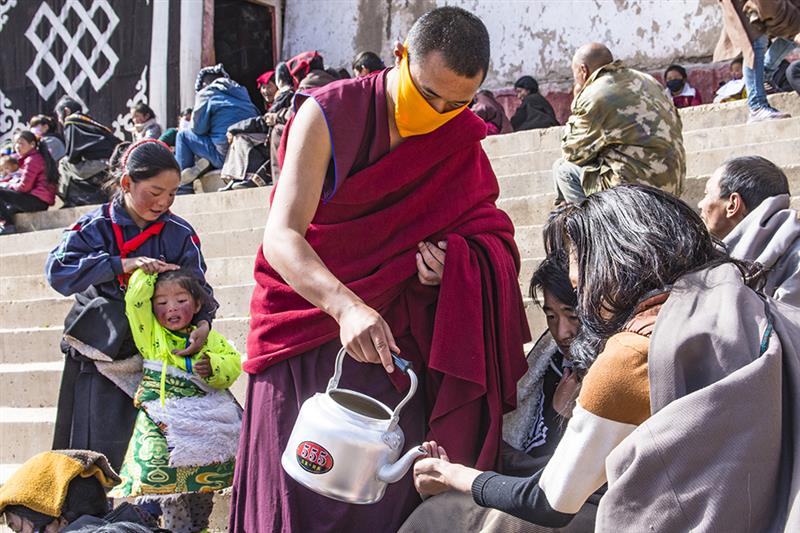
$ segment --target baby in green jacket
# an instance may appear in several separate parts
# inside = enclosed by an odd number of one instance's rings
[[[207,526],[214,492],[231,486],[241,424],[241,409],[228,389],[241,373],[241,356],[222,335],[212,328],[202,349],[193,356],[175,355],[188,345],[191,332],[196,328],[191,324],[207,296],[198,280],[187,272],[177,269],[151,274],[139,268],[130,278],[125,297],[127,315],[134,341],[144,360],[142,379],[135,394],[134,403],[140,409],[120,475],[122,482],[111,491],[110,497],[135,497],[158,502],[164,512],[165,528],[181,533],[200,530]]]

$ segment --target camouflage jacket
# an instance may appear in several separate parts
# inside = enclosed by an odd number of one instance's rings
[[[607,189],[621,183],[641,183],[651,185],[679,196],[682,192],[685,173],[685,153],[683,145],[681,120],[670,98],[665,95],[663,87],[651,76],[623,66],[619,60],[595,70],[573,101],[571,111],[562,139],[562,152],[566,160],[583,167],[583,188],[587,194]]]

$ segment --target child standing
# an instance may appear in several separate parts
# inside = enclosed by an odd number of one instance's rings
[[[200,311],[207,295],[198,279],[175,265],[161,262],[142,266],[131,275],[125,297],[126,311],[135,343],[144,360],[143,376],[133,401],[139,412],[120,475],[122,482],[110,492],[111,497],[140,496],[159,503],[164,511],[164,527],[176,533],[195,532],[207,527],[212,507],[213,492],[231,486],[241,424],[241,409],[228,389],[241,373],[241,356],[220,334],[212,329],[201,351],[191,356],[175,355],[187,345],[194,317]]]

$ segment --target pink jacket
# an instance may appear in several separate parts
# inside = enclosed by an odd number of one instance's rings
[[[35,148],[25,155],[18,157],[20,167],[19,172],[19,177],[11,181],[6,187],[10,190],[31,194],[49,205],[55,204],[56,184],[48,181],[45,170],[45,163],[41,154]]]

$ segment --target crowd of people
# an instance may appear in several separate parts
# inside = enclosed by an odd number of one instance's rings
[[[162,140],[173,149],[181,169],[181,186],[177,194],[194,194],[196,181],[210,171],[219,170],[225,191],[267,186],[275,182],[280,172],[279,150],[283,132],[294,111],[294,93],[320,87],[337,80],[352,78],[346,68],[326,68],[319,52],[303,52],[259,76],[256,81],[263,102],[252,102],[246,88],[230,78],[221,64],[203,68],[196,77],[194,106],[179,113],[176,126],[165,130],[151,107],[142,101],[129,108],[130,122],[124,129],[131,142],[149,138]],[[29,120],[28,130],[39,139],[29,157],[16,142],[5,149],[0,170],[0,234],[15,233],[14,213],[45,210],[54,204],[57,195],[66,207],[95,204],[108,200],[109,180],[113,182],[108,162],[115,145],[123,141],[113,135],[110,129],[87,114],[80,103],[66,96],[55,105],[54,116],[36,115]],[[792,33],[797,22],[774,5],[722,0],[725,25],[714,58],[718,60],[730,59],[730,79],[720,83],[713,102],[727,102],[747,98],[751,121],[785,118],[789,115],[769,107],[767,93],[796,90],[800,95],[800,60],[790,64],[784,59],[797,45]],[[560,125],[552,105],[539,90],[539,82],[528,74],[513,83],[518,105],[510,116],[491,90],[478,89],[468,107],[485,122],[488,136]],[[676,109],[703,104],[701,93],[691,85],[687,68],[673,63],[663,73],[663,88],[648,75],[641,76],[652,101],[660,100],[654,93],[660,88]],[[588,165],[582,163],[592,154],[570,154],[555,168],[559,200]],[[350,68],[357,79],[386,69],[386,64],[376,53],[365,50],[354,59]],[[574,127],[597,97],[579,96],[586,80],[575,85],[570,124]],[[597,179],[614,180],[607,169],[596,164],[586,177],[585,192],[595,190]],[[41,171],[39,140],[58,164],[58,175]],[[656,177],[651,184],[664,188],[665,181],[675,177]],[[613,69],[603,65],[592,65],[591,73],[604,66],[604,74]],[[579,191],[566,192],[571,199],[582,197]],[[587,93],[595,93],[603,83],[596,83]],[[614,77],[637,72],[626,68]],[[658,161],[652,161],[646,170],[661,166]],[[663,147],[659,159],[672,155]],[[619,92],[620,83],[612,83],[610,90]],[[623,172],[618,181],[633,181]],[[681,188],[673,186],[669,191],[678,194]],[[592,136],[588,131],[572,135]]]
[[[586,43],[572,57],[574,97],[553,176],[557,202],[543,230],[546,257],[529,279],[529,295],[540,306],[548,327],[526,355],[522,346],[532,340],[518,282],[520,259],[510,218],[496,206],[499,183],[480,144],[485,135],[558,125],[554,111],[529,75],[514,84],[520,105],[510,120],[492,92],[480,89],[489,69],[490,36],[481,19],[458,7],[441,7],[422,15],[394,49],[391,69],[374,53],[361,53],[352,64],[355,79],[325,65],[319,53],[310,51],[280,63],[257,79],[265,114],[219,64],[199,71],[194,106],[180,113],[177,128],[162,130],[152,109],[141,103],[132,108],[131,140],[123,142],[68,97],[58,101],[58,121],[39,115],[14,140],[16,155],[1,158],[0,215],[9,227],[18,208],[47,209],[57,194],[72,205],[101,203],[70,226],[44,266],[49,285],[76,300],[65,320],[61,350],[65,356],[52,451],[33,456],[0,489],[0,511],[13,531],[199,532],[208,528],[214,492],[231,487],[230,532],[393,531],[794,531],[800,528],[800,364],[800,224],[785,171],[761,156],[737,156],[722,163],[708,180],[697,210],[680,200],[686,172],[679,106],[700,103],[681,65],[667,67],[664,84],[622,63],[603,43]],[[398,422],[409,444],[421,443],[426,456],[371,506],[334,500],[299,484],[280,464],[303,401],[326,388],[341,347],[352,357],[341,384],[392,407],[403,399],[409,384],[392,357],[398,354],[412,365],[421,383]],[[228,190],[275,184],[263,240],[256,255],[246,360],[214,327],[217,307],[198,236],[189,222],[171,211],[175,197],[213,168],[230,180]],[[747,94],[752,118],[780,118],[750,87],[758,79],[760,35],[753,35],[740,63],[746,82],[722,86],[727,98]],[[228,390],[244,370],[249,376],[244,409]],[[775,42],[789,32],[741,10]],[[111,510],[108,498],[136,498]],[[347,468],[346,457],[335,457],[330,468]]]

